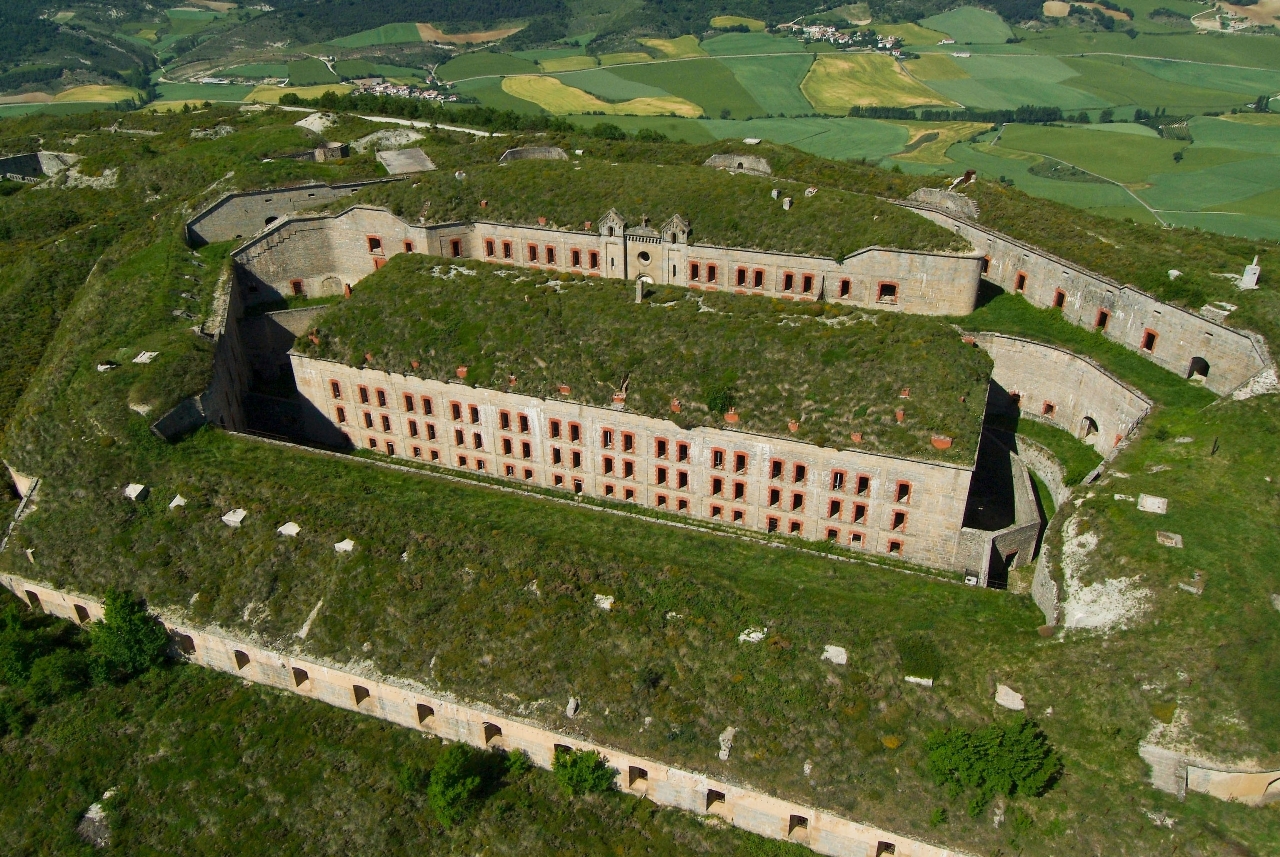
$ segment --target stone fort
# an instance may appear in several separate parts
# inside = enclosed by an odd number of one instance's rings
[[[975,223],[942,205],[916,201],[901,204],[965,237],[975,248],[967,252],[926,252],[867,247],[841,259],[717,246],[694,241],[692,225],[676,214],[659,225],[629,224],[613,209],[579,229],[485,221],[412,225],[384,209],[356,204],[336,214],[294,214],[294,209],[342,200],[363,185],[313,186],[226,195],[188,222],[188,240],[195,245],[252,236],[235,251],[211,332],[219,339],[214,382],[206,393],[156,423],[165,436],[210,419],[231,429],[249,429],[244,406],[253,379],[291,377],[300,401],[268,432],[330,446],[376,450],[390,456],[646,507],[706,522],[820,540],[921,565],[966,572],[979,584],[1033,559],[1041,523],[1025,461],[1008,448],[1011,501],[1001,519],[978,524],[965,513],[979,501],[974,461],[967,465],[816,446],[789,438],[758,436],[729,426],[681,429],[669,420],[577,403],[568,389],[550,400],[333,363],[290,351],[317,311],[289,310],[245,317],[245,309],[292,296],[344,296],[396,254],[415,253],[522,268],[796,301],[821,301],[893,312],[963,316],[973,311],[984,279],[1125,345],[1166,368],[1225,395],[1270,365],[1261,339],[1167,304]],[[1029,340],[988,334],[969,338],[995,360],[988,407],[1055,424],[1110,457],[1151,407],[1148,399],[1085,358]]]

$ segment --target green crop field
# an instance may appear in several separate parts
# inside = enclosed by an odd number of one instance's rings
[[[161,84],[156,87],[161,101],[178,101],[202,99],[212,101],[241,101],[255,88],[250,85],[175,84]]]
[[[1002,18],[995,13],[969,6],[966,6],[924,19],[919,22],[920,26],[930,30],[947,33],[959,44],[1004,44],[1013,34]]]
[[[577,88],[608,101],[623,101],[639,98],[657,98],[671,96],[666,90],[619,76],[616,70],[602,69],[598,68],[577,72],[559,74],[555,77],[567,85]]]
[[[727,33],[702,42],[700,47],[710,55],[715,56],[804,52],[804,46],[795,39],[763,33]]]
[[[1074,88],[1069,83],[1079,75],[1077,71],[1058,58],[1041,56],[989,56],[976,54],[967,58],[952,58],[965,77],[930,77],[927,85],[939,93],[966,106],[990,109],[1014,109],[1025,104],[1058,106],[1065,110],[1111,106],[1111,102],[1105,98]],[[931,67],[938,61],[930,59]]]
[[[1220,66],[1197,63],[1177,62],[1144,58],[1128,58],[1128,63],[1159,79],[1175,84],[1197,87],[1203,87],[1250,96],[1249,101],[1260,94],[1280,92],[1280,70]]]
[[[933,46],[947,37],[949,34],[911,23],[891,24],[876,23],[872,28],[878,35],[895,36],[902,40],[904,46],[913,47]]]
[[[1188,124],[1197,145],[1208,146],[1218,146],[1243,151],[1280,155],[1280,122],[1270,126],[1248,124],[1241,121],[1233,121],[1237,117],[1193,117]],[[1250,114],[1245,114],[1245,118],[1250,118]]]
[[[774,118],[770,119],[757,119],[745,124],[714,120],[704,123],[712,134],[721,139],[729,139],[752,136],[791,146],[820,157],[840,160],[865,158],[876,161],[902,150],[910,136],[904,127],[876,120],[845,118]]]
[[[764,112],[776,115],[790,115],[807,114],[813,112],[813,107],[799,89],[813,62],[813,55],[806,53],[785,56],[764,56],[733,58],[723,58],[718,61],[731,71],[744,90],[750,94]]]
[[[475,77],[537,73],[539,69],[535,63],[511,55],[484,51],[466,53],[445,63],[437,69],[437,76],[443,80],[456,81]]]
[[[289,82],[290,86],[311,86],[339,82],[339,77],[334,73],[320,59],[308,58],[307,60],[288,62]]]
[[[457,84],[455,89],[458,94],[476,98],[482,106],[500,110],[510,110],[524,114],[544,115],[547,111],[535,103],[510,94],[502,87],[502,79],[496,77],[467,80]]]
[[[1192,111],[1229,109],[1242,103],[1244,99],[1239,93],[1204,87],[1208,77],[1199,85],[1172,82],[1152,75],[1146,71],[1150,61],[1121,58],[1065,58],[1061,61],[1081,75],[1067,81],[1068,86],[1094,94],[1114,106],[1130,105],[1152,109],[1160,105],[1175,114],[1185,110]],[[1280,75],[1275,75],[1276,83],[1280,83]],[[1253,74],[1271,74],[1264,72],[1257,72]]]
[[[332,40],[330,44],[345,48],[359,48],[381,45],[422,43],[422,38],[415,23],[393,23]]]
[[[713,142],[716,138],[708,128],[716,123],[675,117],[603,116],[577,116],[566,117],[575,127],[590,129],[602,123],[607,123],[621,128],[631,134],[646,129],[662,133],[671,140],[697,144]],[[733,121],[726,124],[739,128]]]
[[[284,63],[256,63],[231,67],[223,71],[224,75],[231,77],[258,78],[288,78],[288,65]]]
[[[700,106],[709,117],[719,117],[724,109],[729,111],[732,118],[742,119],[751,116],[763,115],[764,111],[747,90],[738,81],[730,70],[715,59],[691,59],[612,68],[614,74],[625,79],[655,87]]]

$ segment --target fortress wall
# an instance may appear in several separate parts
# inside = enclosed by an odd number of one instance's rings
[[[1196,368],[1205,370],[1204,385],[1218,394],[1227,394],[1269,365],[1269,357],[1261,340],[1246,332],[1234,330],[1183,309],[1159,301],[1138,289],[1120,284],[1002,234],[929,207],[904,202],[905,206],[967,238],[989,261],[985,277],[1008,292],[1022,293],[1031,304],[1044,308],[1060,305],[1065,318],[1084,329],[1102,329],[1107,337],[1137,351],[1169,371],[1187,378]],[[1145,339],[1148,332],[1155,333],[1154,343]]]
[[[478,470],[544,487],[555,487],[764,531],[793,532],[807,539],[835,538],[840,544],[851,545],[884,555],[894,543],[902,560],[950,570],[959,564],[958,543],[972,472],[971,467],[818,447],[801,442],[706,427],[684,430],[669,421],[627,412],[415,378],[291,354],[297,390],[357,446],[453,468]],[[910,483],[908,500],[897,502],[898,482]],[[863,496],[856,493],[859,474],[871,480]],[[613,448],[603,447],[602,430],[613,430]],[[771,461],[783,461],[783,475],[772,478]],[[735,471],[735,454],[747,455],[746,468]],[[906,513],[906,524],[894,530],[894,513]],[[458,402],[463,419],[452,420],[451,403]],[[833,473],[843,472],[843,486],[833,490]],[[560,421],[560,438],[551,436],[552,420]],[[688,460],[679,460],[679,445],[688,444]],[[368,389],[369,404],[360,403],[359,387]],[[714,467],[715,450],[723,452],[723,467]],[[666,457],[658,456],[659,439],[667,441]],[[479,422],[470,421],[469,406],[477,406]],[[631,452],[625,448],[625,433],[635,436]],[[414,412],[405,411],[405,394],[413,398]],[[579,426],[579,442],[572,442],[571,425]],[[508,413],[511,429],[502,429],[502,412]],[[806,469],[799,482],[794,476],[797,463]],[[378,407],[378,390],[385,392],[386,407]],[[528,418],[528,431],[520,431],[520,415]],[[424,397],[431,400],[432,414],[425,414]],[[333,396],[332,383],[339,384],[340,399]],[[680,473],[687,474],[687,486],[680,486]],[[799,509],[793,509],[795,496],[803,498]],[[612,459],[612,472],[606,471],[605,458]],[[840,505],[832,516],[832,500]]]
[[[380,180],[332,185],[312,184],[295,187],[225,194],[191,219],[187,225],[187,239],[191,247],[252,236],[304,208],[316,206],[347,197],[366,186],[388,180]]]
[[[668,241],[646,233],[567,230],[549,227],[519,226],[483,221],[426,226],[412,226],[384,209],[358,205],[338,215],[291,220],[245,245],[235,256],[257,281],[254,300],[274,300],[292,292],[292,281],[302,279],[304,292],[311,297],[340,293],[341,286],[352,286],[399,252],[423,252],[447,257],[464,257],[540,270],[624,279],[647,277],[656,283],[804,301],[824,299],[834,303],[914,313],[963,315],[971,312],[976,302],[982,259],[978,254],[931,253],[867,248],[843,260]],[[329,247],[319,249],[320,236],[305,241],[303,235],[314,229],[329,234]]]
[[[993,358],[992,389],[988,409],[1016,413],[1052,424],[1087,442],[1108,460],[1115,454],[1116,447],[1138,424],[1151,408],[1151,402],[1139,392],[1120,381],[1093,362],[1064,349],[1011,336],[984,333],[977,336],[977,343]]]
[[[201,629],[186,622],[165,619],[177,654],[196,664],[333,705],[473,746],[526,751],[535,764],[549,769],[557,746],[598,752],[619,772],[615,785],[624,792],[644,796],[655,803],[701,814],[714,814],[739,827],[773,839],[783,839],[805,844],[818,853],[837,857],[876,857],[885,852],[905,857],[965,857],[960,853],[848,820],[834,814],[598,744],[547,730],[530,721],[504,716],[488,707],[464,705],[411,681],[348,672],[305,658],[283,654],[212,629]],[[102,603],[14,576],[0,575],[0,582],[33,607],[80,624],[103,618]]]

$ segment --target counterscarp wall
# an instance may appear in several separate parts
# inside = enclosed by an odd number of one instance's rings
[[[1092,361],[1061,348],[1012,336],[984,333],[977,336],[975,344],[981,347],[993,358],[992,389],[988,404],[989,412],[1022,415],[1053,424],[1091,445],[1106,459],[1113,457],[1117,446],[1140,422],[1150,409],[1152,402],[1136,390],[1113,376]]]
[[[934,207],[916,202],[899,203],[968,239],[986,260],[983,276],[1006,291],[1023,295],[1033,306],[1059,308],[1067,320],[1088,330],[1100,330],[1105,336],[1140,353],[1162,367],[1183,377],[1196,377],[1215,393],[1226,395],[1271,365],[1264,341],[1255,334],[1230,328],[1181,308],[1166,304],[1131,286],[1123,285],[1027,244]]]
[[[599,752],[618,773],[616,784],[621,791],[644,797],[657,804],[706,815],[716,815],[734,825],[766,837],[802,843],[818,853],[838,857],[878,857],[888,853],[903,857],[964,857],[958,852],[845,819],[833,814],[612,748],[548,731],[527,720],[503,716],[494,709],[464,705],[411,681],[339,670],[313,660],[283,654],[218,632],[201,629],[183,622],[166,620],[176,653],[194,663],[343,708],[374,716],[407,727],[476,746],[526,751],[534,763],[548,769],[558,747]],[[103,610],[100,602],[5,574],[0,582],[32,607],[81,624],[102,619]]]
[[[349,196],[365,186],[389,180],[388,179],[330,185],[316,183],[294,187],[230,193],[224,195],[197,214],[189,221],[186,228],[188,243],[194,247],[252,236],[302,209],[316,206]]]

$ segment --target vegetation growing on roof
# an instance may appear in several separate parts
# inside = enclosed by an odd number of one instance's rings
[[[616,208],[630,226],[639,225],[646,215],[655,226],[678,213],[692,223],[692,241],[719,245],[841,258],[871,245],[913,250],[968,250],[969,243],[915,213],[863,194],[824,189],[812,197],[805,197],[803,184],[694,166],[612,162],[582,158],[580,165],[571,161],[526,161],[472,168],[463,181],[442,170],[405,182],[366,189],[352,199],[387,206],[400,216],[416,220],[420,215],[433,222],[482,219],[534,224],[540,216],[560,228],[582,229],[584,222],[596,222],[611,208]],[[788,212],[770,193],[776,186],[795,203]]]
[[[545,275],[475,262],[460,267],[430,256],[402,254],[358,286],[352,299],[330,309],[317,321],[318,343],[304,337],[296,346],[301,353],[354,365],[442,380],[456,379],[457,366],[467,365],[466,384],[545,398],[565,398],[606,408],[624,390],[628,410],[688,426],[726,426],[722,414],[734,406],[742,431],[796,439],[825,446],[972,463],[976,450],[991,362],[985,353],[967,346],[949,325],[927,317],[659,287],[637,306],[632,284],[614,280],[582,279],[547,280]],[[934,434],[955,438],[954,446],[941,453],[930,444]],[[683,403],[679,414],[671,411],[672,398]],[[851,442],[851,432],[862,432],[861,444]],[[572,390],[566,397],[556,391],[564,383]]]

